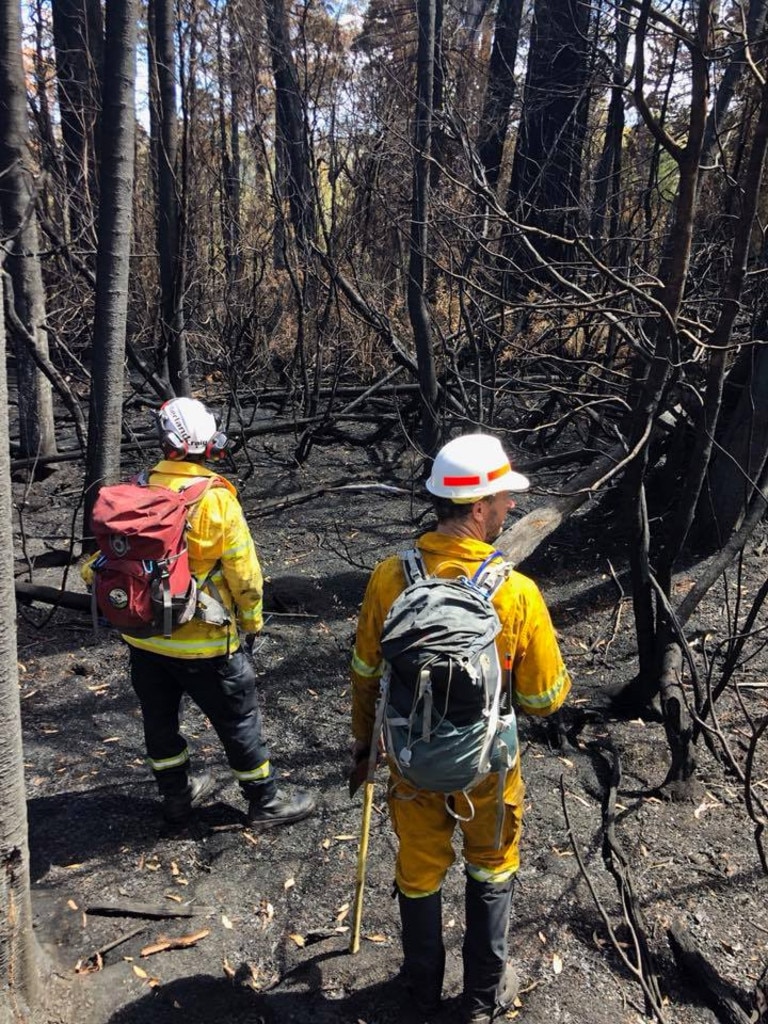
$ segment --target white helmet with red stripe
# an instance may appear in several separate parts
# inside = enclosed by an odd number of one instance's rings
[[[428,491],[434,495],[457,502],[473,502],[490,495],[505,491],[523,491],[529,487],[529,479],[511,468],[510,461],[498,439],[484,433],[475,433],[461,436],[447,443],[438,453],[434,461],[431,474],[426,484]]]

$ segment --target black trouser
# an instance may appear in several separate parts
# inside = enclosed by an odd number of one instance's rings
[[[246,796],[251,797],[260,792],[267,778],[259,776],[259,769],[268,764],[269,752],[263,737],[263,726],[255,689],[255,675],[249,659],[241,649],[228,657],[224,656],[207,659],[185,659],[169,657],[130,646],[131,680],[142,710],[146,750],[162,795],[183,793],[188,783],[187,744],[180,730],[179,713],[182,696],[185,692],[210,720],[222,743],[229,763]]]

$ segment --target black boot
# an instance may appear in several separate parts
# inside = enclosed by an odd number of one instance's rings
[[[481,882],[467,875],[465,894],[466,931],[463,947],[465,1020],[470,1024],[488,1024],[497,1012],[509,1006],[517,994],[515,973],[507,964],[507,948],[511,901],[515,876],[500,884],[487,881]]]
[[[246,792],[249,802],[247,817],[249,826],[255,828],[265,828],[297,822],[309,816],[315,809],[315,798],[308,792],[298,789],[291,795],[279,790],[274,780],[271,779],[264,783],[258,784],[250,784]]]
[[[163,814],[168,823],[175,826],[182,825],[189,817],[194,809],[203,803],[213,790],[215,786],[215,780],[209,772],[205,772],[198,775],[187,778],[186,783],[183,787],[170,790],[161,788],[161,792],[163,799]]]
[[[402,942],[404,958],[403,977],[417,1011],[427,1017],[436,1014],[440,1008],[445,962],[445,953],[442,935],[441,891],[422,897],[408,897],[398,890],[398,894],[402,928]]]

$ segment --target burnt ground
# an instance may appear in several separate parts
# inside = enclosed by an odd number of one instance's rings
[[[395,844],[383,801],[383,770],[376,790],[360,953],[347,953],[362,803],[345,791],[349,698],[347,668],[357,609],[372,564],[424,528],[424,503],[406,493],[328,490],[308,503],[263,515],[265,501],[346,478],[378,480],[381,472],[358,451],[316,449],[308,468],[292,470],[268,443],[253,452],[256,471],[242,492],[267,579],[269,616],[255,653],[263,710],[274,763],[285,785],[310,786],[319,796],[318,814],[296,826],[262,834],[243,828],[243,805],[214,733],[193,705],[186,709],[185,730],[198,767],[208,766],[219,780],[216,794],[191,827],[174,834],[163,825],[144,758],[139,713],[127,679],[127,653],[119,638],[104,632],[95,640],[88,615],[39,605],[19,609],[19,655],[36,931],[53,968],[46,984],[49,1007],[34,1024],[161,1024],[227,1021],[231,1024],[389,1024],[408,1020],[397,978],[400,956],[397,905],[391,897]],[[608,778],[608,742],[621,758],[616,825],[658,975],[665,1019],[672,1024],[716,1021],[698,983],[678,971],[667,938],[667,927],[678,922],[734,990],[749,993],[768,959],[767,890],[740,781],[698,743],[700,793],[693,802],[671,803],[658,795],[669,760],[663,726],[651,715],[642,720],[616,716],[606,698],[637,671],[620,523],[597,505],[570,520],[521,568],[538,580],[551,609],[573,680],[570,741],[559,750],[537,722],[520,722],[527,809],[510,944],[523,984],[518,1006],[507,1017],[536,1024],[624,1024],[648,1020],[640,987],[622,958],[634,955],[617,892],[602,856],[602,806]],[[17,551],[19,579],[29,579],[27,558],[66,549],[81,484],[69,467],[15,492],[22,511]],[[750,723],[768,713],[765,661],[756,656],[737,676],[740,687],[717,705],[723,735],[742,764]],[[463,872],[457,863],[446,880],[444,914],[448,959],[444,1021],[453,1021],[461,986]],[[733,613],[733,597],[713,589],[692,626],[702,651],[711,651]],[[764,577],[764,534],[749,544],[742,583],[745,602]],[[142,956],[142,949],[164,937],[176,938],[201,933],[195,945]],[[192,914],[163,920],[128,914],[135,902]],[[37,564],[32,581],[58,586],[65,570]],[[768,757],[763,746],[754,769],[765,796]],[[700,569],[693,561],[677,581],[685,588]],[[140,932],[96,958],[94,953],[138,928]],[[520,503],[523,513],[542,500],[535,490]],[[102,904],[121,904],[122,914],[94,913]],[[75,569],[70,567],[66,588],[82,589]],[[572,841],[584,865],[594,897],[580,868]],[[604,913],[620,945],[611,944]]]

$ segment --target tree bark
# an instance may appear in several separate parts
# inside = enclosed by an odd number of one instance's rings
[[[597,244],[603,240],[606,219],[608,222],[608,241],[613,244],[619,229],[620,205],[625,120],[624,95],[627,79],[626,65],[629,37],[629,19],[628,0],[617,0],[615,7],[615,37],[611,86],[611,96],[608,107],[606,128],[602,152],[595,171],[595,191],[592,210],[590,233]],[[618,264],[618,252],[611,251],[609,258],[612,265]]]
[[[506,208],[513,219],[535,226],[560,237],[568,237],[578,224],[583,140],[588,108],[586,39],[589,22],[589,7],[575,0],[536,0],[532,25],[521,122],[515,150]],[[537,243],[545,260],[559,262],[564,256],[558,241],[541,238]],[[518,249],[512,236],[505,241],[505,254],[528,261]],[[519,288],[519,282],[512,280],[513,288]]]
[[[189,396],[191,391],[184,327],[183,299],[185,288],[185,261],[180,239],[181,183],[177,172],[178,150],[178,133],[176,91],[176,56],[174,37],[176,23],[175,0],[152,0],[149,9],[149,45],[151,88],[150,116],[153,154],[155,158],[156,182],[156,219],[160,280],[160,319],[161,347],[169,381],[175,394]]]
[[[111,0],[107,7],[106,32],[104,108],[101,148],[101,201],[98,231],[97,278],[93,341],[93,362],[84,511],[84,537],[88,537],[91,510],[100,485],[117,481],[120,473],[120,449],[131,234],[134,167],[136,29],[138,12],[137,0]]]
[[[103,21],[99,0],[52,0],[54,38],[56,53],[56,71],[63,157],[67,188],[65,207],[68,211],[69,235],[77,239],[86,234],[90,241],[95,238],[95,222],[98,192],[98,169],[96,157],[96,143],[99,136],[101,81],[103,66]]]
[[[0,988],[5,994],[0,1011],[0,1021],[26,1019],[21,1008],[37,1004],[40,995],[39,966],[33,930],[30,892],[29,861],[19,693],[13,565],[12,498],[8,444],[0,444],[0,734],[3,738],[0,747],[0,918],[3,923],[0,933]],[[0,300],[0,412],[4,433],[8,434],[8,393],[6,371],[6,352],[3,304]]]
[[[759,344],[746,348],[734,369],[744,373],[747,379],[741,384],[739,398],[719,433],[717,447],[709,463],[707,480],[697,512],[695,530],[699,540],[719,547],[739,527],[755,497],[755,482],[759,479],[768,460],[768,344]],[[735,375],[733,370],[726,383]]]
[[[515,566],[524,561],[538,546],[541,542],[596,493],[599,485],[621,462],[626,453],[623,446],[617,446],[568,482],[562,494],[550,499],[547,503],[527,514],[502,533],[494,544]]]
[[[482,113],[477,138],[477,150],[489,187],[495,190],[498,183],[509,122],[510,110],[515,92],[515,82],[514,73],[522,12],[522,0],[499,0],[496,18],[494,38],[489,66]]]
[[[268,35],[276,93],[276,124],[277,144],[284,159],[285,173],[283,183],[287,196],[291,219],[299,246],[306,258],[316,237],[316,220],[310,170],[309,148],[306,134],[304,110],[298,75],[291,46],[290,34],[284,0],[265,0]]]
[[[7,2],[0,5],[0,221],[4,236],[9,239],[6,269],[13,282],[15,314],[35,341],[42,357],[48,359],[48,339],[46,329],[46,303],[41,268],[35,202],[34,172],[29,160],[30,149],[22,50],[20,10],[17,4]],[[56,446],[51,385],[38,369],[20,341],[15,346],[21,454],[30,457],[55,454]]]
[[[417,94],[414,129],[414,154],[410,235],[410,249],[407,297],[409,316],[414,336],[423,406],[422,419],[422,446],[426,455],[433,455],[439,443],[439,428],[437,404],[438,394],[430,316],[425,293],[426,285],[426,267],[429,239],[429,199],[433,112],[435,52],[436,0],[418,0]]]
[[[243,47],[238,34],[237,17],[230,2],[227,7],[228,46],[226,56],[223,35],[223,24],[219,26],[217,41],[217,60],[219,71],[219,122],[221,157],[220,198],[221,223],[226,271],[228,284],[232,285],[239,279],[242,268],[242,234],[240,172],[241,168],[240,149],[240,117],[242,64],[244,59]],[[229,115],[227,118],[227,94],[229,99]]]

